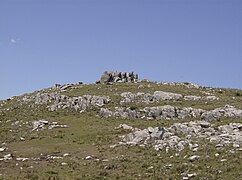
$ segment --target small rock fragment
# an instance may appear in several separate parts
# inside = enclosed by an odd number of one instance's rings
[[[188,158],[190,162],[191,161],[192,162],[197,160],[200,159],[200,156],[196,155],[194,155]]]

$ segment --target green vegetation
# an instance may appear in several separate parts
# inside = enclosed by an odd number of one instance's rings
[[[181,179],[188,174],[197,173],[195,179],[242,179],[242,151],[235,151],[232,146],[228,146],[219,148],[204,139],[194,139],[199,145],[199,149],[196,153],[189,149],[186,149],[180,152],[170,151],[156,151],[151,147],[128,146],[124,145],[113,148],[109,147],[119,142],[119,136],[131,132],[127,130],[115,129],[119,124],[127,124],[134,127],[143,129],[143,128],[159,126],[168,127],[176,122],[183,122],[190,121],[193,119],[175,120],[152,120],[138,119],[134,120],[108,119],[102,119],[97,116],[98,109],[94,108],[90,109],[86,112],[82,113],[67,109],[54,112],[49,112],[44,105],[33,105],[32,102],[24,103],[20,100],[24,97],[20,96],[8,101],[2,103],[0,114],[0,147],[5,146],[9,149],[0,153],[0,158],[9,153],[13,154],[13,160],[0,161],[0,179],[102,179],[105,177],[108,179]],[[135,93],[139,92],[152,93],[156,91],[163,91],[177,93],[184,95],[206,96],[204,92],[211,93],[220,99],[215,101],[187,101],[183,100],[175,101],[162,101],[157,103],[147,104],[138,104],[132,103],[128,105],[132,109],[137,109],[149,106],[169,105],[181,107],[188,107],[199,108],[209,110],[222,107],[228,104],[242,109],[242,90],[229,89],[187,88],[183,86],[164,85],[157,83],[143,82],[131,84],[131,83],[107,85],[97,84],[79,85],[75,85],[76,89],[72,89],[61,93],[68,96],[95,95],[110,96],[111,102],[104,107],[112,109],[119,105],[121,99],[120,94],[123,92],[131,92]],[[32,120],[46,119],[51,122],[56,121],[61,124],[66,124],[70,128],[64,128],[46,129],[38,131],[32,131]],[[242,123],[242,119],[223,118],[215,124],[215,126],[235,122]],[[195,162],[189,162],[188,157],[196,154],[202,157]],[[47,155],[62,157],[64,159],[50,159],[46,160]],[[15,157],[31,158],[26,161],[17,161]],[[88,156],[92,157],[88,160],[84,159]],[[62,155],[66,153],[70,154],[65,157]],[[32,158],[41,158],[38,160]],[[220,154],[216,157],[216,153]]]

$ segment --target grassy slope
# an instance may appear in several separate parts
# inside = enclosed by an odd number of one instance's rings
[[[8,153],[12,153],[16,157],[38,157],[48,155],[62,156],[65,152],[71,154],[63,159],[35,161],[31,160],[22,162],[13,160],[11,161],[0,161],[0,179],[79,179],[102,179],[105,177],[112,179],[120,178],[121,179],[181,179],[184,175],[182,174],[197,173],[197,178],[202,177],[206,177],[210,179],[242,179],[241,164],[242,151],[230,151],[234,147],[217,148],[205,140],[195,139],[200,144],[198,152],[193,152],[187,149],[179,153],[175,152],[155,151],[151,148],[123,146],[112,149],[109,146],[118,142],[118,136],[124,134],[128,133],[128,131],[113,129],[121,123],[125,123],[140,128],[146,128],[149,126],[169,126],[175,122],[181,122],[181,120],[173,120],[169,121],[161,120],[153,120],[151,121],[139,119],[135,120],[101,119],[96,116],[96,109],[81,114],[70,111],[48,112],[45,107],[33,107],[29,104],[20,105],[19,101],[20,97],[16,97],[12,100],[7,102],[0,109],[12,108],[6,113],[1,113],[0,118],[0,144],[5,142],[8,148],[7,152],[0,152],[0,157]],[[129,105],[139,108],[150,106],[163,105],[167,104],[182,107],[189,107],[200,108],[209,110],[229,104],[242,109],[242,91],[230,89],[190,89],[180,86],[176,86],[162,85],[154,83],[139,83],[133,84],[97,85],[93,84],[87,85],[77,85],[77,89],[62,93],[69,96],[78,96],[86,94],[95,95],[107,95],[111,97],[112,101],[107,107],[112,108],[119,105],[120,97],[120,93],[129,91],[132,92],[147,92],[152,93],[157,90],[178,93],[185,95],[196,95],[205,96],[201,91],[211,92],[221,100],[204,103],[206,102],[178,101],[164,101],[159,103],[146,105],[142,104],[137,105],[133,104]],[[31,132],[31,121],[44,118],[71,126],[65,129],[59,129],[45,130],[37,132]],[[222,119],[217,125],[224,124],[231,122],[242,122],[242,119]],[[193,163],[189,162],[187,158],[195,154],[201,156],[201,159]],[[83,160],[88,155],[94,156],[93,160]],[[16,125],[11,125],[18,120],[22,126]],[[68,163],[68,166],[61,166],[62,162]],[[24,137],[26,141],[21,141],[19,137]],[[216,152],[221,155],[215,157]],[[221,159],[228,159],[222,163]],[[190,118],[182,121],[190,121]]]

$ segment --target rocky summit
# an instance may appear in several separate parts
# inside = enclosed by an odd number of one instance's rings
[[[89,85],[82,82],[67,84],[56,84],[50,87],[27,94],[16,96],[0,101],[0,179],[242,179],[241,169],[242,165],[242,90],[223,88],[211,88],[188,82],[155,82],[147,80],[141,80],[138,75],[133,72],[125,72],[105,71],[97,82]]]

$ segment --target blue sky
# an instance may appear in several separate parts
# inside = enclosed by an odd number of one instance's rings
[[[91,83],[95,82],[105,70],[124,71],[133,71],[139,74],[141,78],[159,81],[192,82],[214,87],[228,87],[242,89],[242,0],[237,0],[0,0],[0,82],[1,86],[0,93],[0,100],[14,95],[18,95],[51,86],[56,83],[72,83],[80,81]]]

